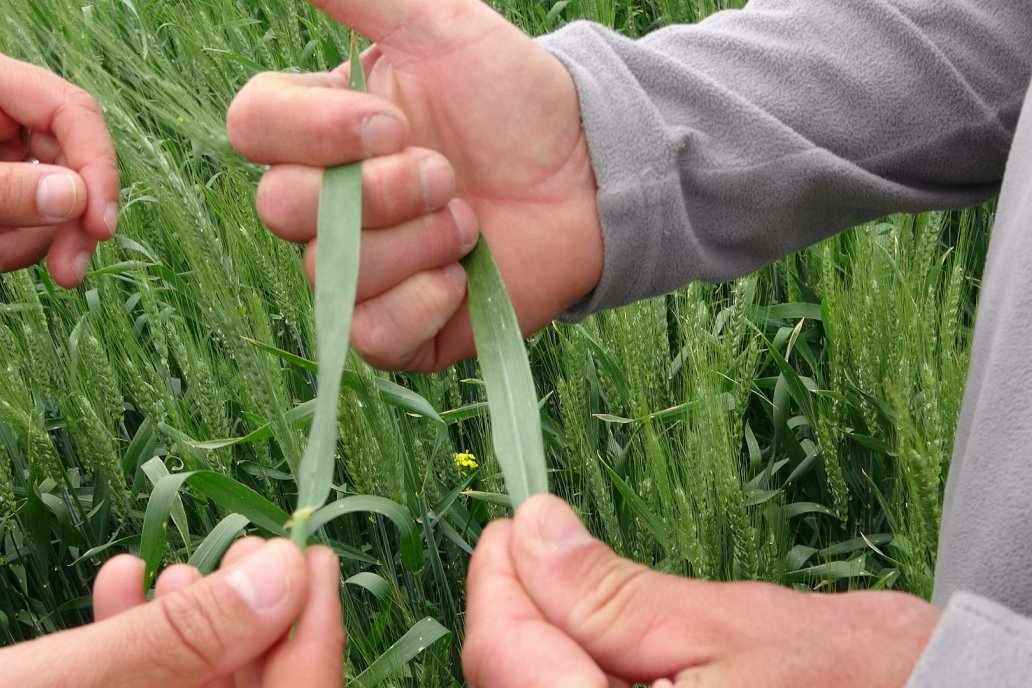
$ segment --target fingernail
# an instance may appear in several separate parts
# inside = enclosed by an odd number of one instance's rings
[[[290,588],[290,583],[285,560],[281,547],[294,545],[284,541],[273,541],[232,567],[226,577],[226,582],[237,591],[254,611],[263,611],[277,606],[286,596]]]
[[[52,174],[42,178],[37,187],[36,201],[37,211],[42,217],[57,220],[64,220],[69,218],[76,208],[78,192],[74,177],[69,174]]]
[[[460,265],[456,263],[443,268],[445,276],[452,282],[459,291],[465,290],[466,286],[466,277],[464,268]]]
[[[453,217],[460,238],[463,254],[468,253],[475,245],[479,237],[479,229],[476,217],[472,209],[466,203],[454,202],[449,205],[449,209]]]
[[[429,209],[436,209],[442,207],[452,198],[455,188],[455,179],[451,166],[439,157],[424,158],[420,163],[420,172],[424,201]]]
[[[103,215],[103,219],[106,226],[112,236],[116,233],[118,222],[119,211],[117,203],[111,202],[106,208]]]
[[[73,259],[71,265],[72,270],[77,280],[81,282],[86,273],[91,256],[90,252],[79,252]]]
[[[531,507],[540,510],[537,515],[538,533],[540,540],[547,549],[554,552],[572,549],[590,543],[593,539],[580,520],[565,502],[553,497],[535,498],[541,506]]]
[[[401,121],[393,115],[383,114],[378,114],[366,119],[363,124],[362,134],[365,147],[371,155],[383,155],[399,151],[404,145],[405,128]]]

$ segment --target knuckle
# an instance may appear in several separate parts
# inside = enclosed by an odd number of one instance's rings
[[[157,608],[161,614],[160,621],[173,641],[162,638],[162,653],[156,653],[155,657],[162,655],[161,661],[167,662],[168,668],[177,672],[186,667],[198,667],[203,671],[213,674],[217,672],[220,659],[227,649],[219,631],[218,618],[221,603],[219,599],[202,587],[170,595],[158,601]]]
[[[396,369],[404,369],[412,372],[421,373],[429,373],[436,372],[442,367],[436,364],[437,358],[437,352],[434,340],[432,339],[421,344],[415,353],[409,355],[406,359],[403,366],[399,364],[395,365]]]
[[[72,121],[87,120],[104,120],[102,109],[92,95],[80,88],[69,84],[54,115],[54,119],[66,116]]]
[[[93,96],[86,91],[76,86],[69,86],[69,89],[65,96],[65,101],[66,107],[83,115],[93,117],[102,117],[102,111],[98,103]]]
[[[0,165],[0,215],[16,215],[24,213],[24,207],[31,196],[27,190],[28,181],[24,175],[16,173],[13,166]],[[12,214],[11,210],[17,211]]]
[[[448,276],[444,270],[436,270],[432,276],[433,284],[422,290],[420,296],[422,301],[423,311],[428,315],[428,322],[434,333],[442,327],[450,316],[458,306],[465,293],[464,289],[460,290],[455,282]]]
[[[398,331],[394,324],[394,320],[389,309],[379,307],[376,299],[357,304],[355,308],[351,338],[352,345],[362,356],[368,362],[379,367],[390,367],[403,361],[404,353],[400,351]]]
[[[585,553],[581,565],[582,577],[578,587],[582,593],[570,609],[567,620],[571,628],[578,630],[578,635],[597,638],[603,643],[618,628],[621,619],[631,618],[631,613],[640,612],[642,602],[641,597],[647,587],[650,570],[644,567],[616,557],[603,544],[598,544]]]
[[[376,158],[373,163],[364,165],[363,191],[364,199],[373,207],[378,207],[394,205],[397,201],[397,195],[395,191],[398,185],[392,182],[398,177],[398,168],[392,165],[376,164]]]
[[[108,185],[111,179],[116,186],[118,182],[119,174],[117,163],[114,158],[104,157],[98,157],[87,164],[81,171],[82,174],[87,176],[89,180],[103,180],[101,183]],[[118,191],[117,186],[111,190],[116,194]],[[108,192],[108,189],[103,189],[104,192]]]
[[[441,269],[417,274],[395,289],[356,305],[351,336],[351,344],[367,362],[377,367],[388,369],[408,368],[415,358],[419,357],[420,368],[431,368],[434,364],[433,348],[423,345],[434,338],[461,303],[463,294]]]
[[[439,264],[446,262],[456,261],[465,255],[462,236],[457,226],[453,213],[447,208],[442,208],[426,218],[423,222],[422,234],[423,244],[433,252],[435,261]]]

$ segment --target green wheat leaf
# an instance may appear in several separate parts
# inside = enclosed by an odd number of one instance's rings
[[[368,688],[378,684],[404,670],[405,666],[435,642],[451,633],[433,618],[426,617],[411,627],[408,632],[384,653],[370,664],[365,671],[355,677],[354,684],[362,688]]]
[[[215,526],[199,545],[194,553],[190,558],[188,563],[196,568],[205,575],[215,570],[223,555],[244,530],[251,521],[241,514],[233,513],[227,516]]]
[[[209,471],[197,471],[165,475],[156,482],[147,503],[143,524],[139,555],[145,562],[144,590],[148,588],[152,582],[162,558],[167,537],[167,525],[174,505],[178,500],[180,490],[188,483],[195,492],[212,500],[228,511],[238,513],[257,526],[277,535],[284,535],[283,525],[288,519],[287,513],[250,488],[225,475]],[[148,463],[153,465],[162,461],[155,457]]]
[[[314,513],[307,524],[309,535],[334,519],[347,514],[362,512],[375,513],[386,517],[392,521],[399,530],[400,536],[402,561],[406,568],[412,571],[417,571],[422,568],[424,557],[419,533],[409,512],[398,503],[383,497],[367,495],[357,495],[340,499],[324,506]]]
[[[485,240],[482,236],[473,251],[463,260],[468,282],[468,303],[476,346],[486,388],[491,421],[493,444],[514,509],[530,495],[548,490],[547,476],[539,408],[526,350],[514,311],[503,282]]]
[[[323,505],[330,493],[338,432],[338,404],[342,377],[347,357],[349,335],[357,287],[359,246],[361,230],[361,166],[359,163],[325,170],[323,177],[319,202],[317,234],[319,245],[316,261],[315,314],[318,354],[318,390],[315,412],[307,446],[300,465],[297,478],[299,494],[291,538],[300,545],[304,544],[307,518],[316,509]],[[354,35],[351,44],[351,88],[364,91],[364,79]]]

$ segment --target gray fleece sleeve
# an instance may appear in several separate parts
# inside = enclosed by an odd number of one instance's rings
[[[1025,0],[752,0],[745,10],[721,12],[698,24],[663,28],[635,42],[588,22],[577,22],[538,40],[564,63],[575,80],[596,178],[605,252],[604,274],[595,291],[564,314],[567,319],[666,292],[695,279],[718,281],[739,276],[846,227],[892,212],[966,206],[996,194],[1023,97],[1030,78],[1032,3]]]
[[[969,688],[977,686],[990,686],[994,688],[1025,688],[1032,680],[1032,620],[1018,614],[985,598],[961,592],[952,597],[906,688]]]

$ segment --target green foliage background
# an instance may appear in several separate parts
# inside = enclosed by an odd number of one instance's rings
[[[202,469],[224,474],[288,511],[297,500],[292,475],[303,446],[315,376],[301,359],[313,359],[312,307],[295,248],[270,238],[254,215],[253,193],[260,171],[229,150],[223,117],[230,98],[257,70],[326,70],[346,59],[346,33],[297,0],[12,0],[0,21],[0,51],[51,67],[96,94],[118,143],[124,190],[120,235],[100,248],[82,288],[62,292],[37,268],[0,278],[0,643],[7,644],[89,621],[89,586],[100,563],[120,551],[138,552],[147,496],[163,473]],[[846,233],[731,284],[694,284],[674,294],[595,316],[579,326],[554,325],[529,340],[554,488],[615,551],[666,571],[715,579],[762,579],[819,591],[873,586],[930,594],[943,486],[968,357],[973,312],[992,210],[893,217]],[[393,500],[418,534],[426,564],[406,568],[396,527],[366,511],[334,520],[319,535],[342,556],[350,674],[362,685],[450,686],[460,684],[464,566],[485,522],[505,513],[475,361],[430,376],[380,374],[352,358],[343,399],[336,496],[371,495]],[[724,6],[715,0],[496,0],[498,9],[534,34],[585,16],[636,36],[672,21],[694,21]],[[257,528],[190,486],[174,502],[164,561],[212,562],[236,533]],[[439,629],[444,628],[424,652],[394,644],[408,632]],[[481,467],[472,472],[454,461],[456,452],[474,453]]]

